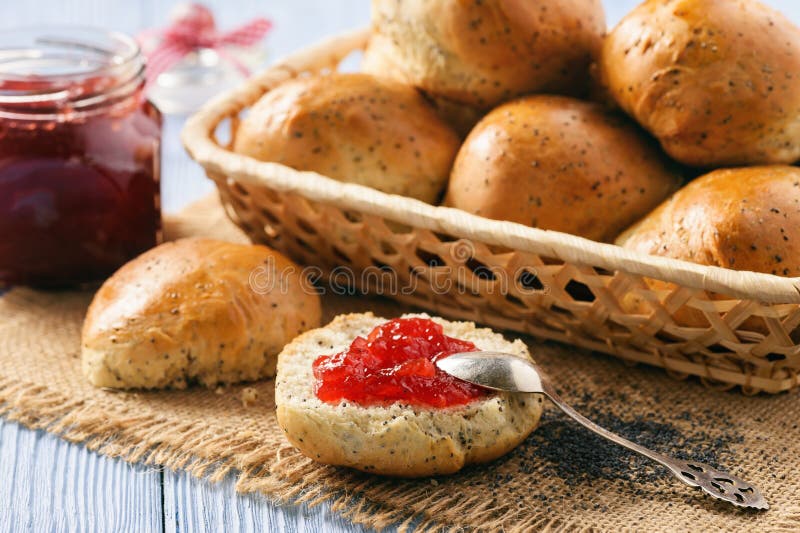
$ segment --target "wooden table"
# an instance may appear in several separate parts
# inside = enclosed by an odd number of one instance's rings
[[[215,485],[193,478],[185,473],[134,465],[97,455],[78,445],[70,444],[42,431],[32,431],[0,418],[0,533],[15,531],[167,532],[202,531],[360,531],[364,529],[339,518],[325,504],[314,508],[274,505],[260,495],[237,496],[231,477]],[[329,34],[368,24],[369,0],[206,0],[205,4],[215,11],[219,26],[223,29],[257,15],[267,15],[276,25],[267,42],[271,57],[278,57]],[[45,24],[78,24],[99,26],[134,33],[143,28],[163,25],[172,3],[155,0],[0,0],[1,25],[8,27]],[[167,117],[164,131],[162,196],[165,212],[171,212],[212,191],[213,187],[196,164],[187,157],[177,138],[184,117]],[[615,22],[639,0],[605,0],[609,24]],[[771,4],[800,23],[800,3],[795,0],[769,0]]]

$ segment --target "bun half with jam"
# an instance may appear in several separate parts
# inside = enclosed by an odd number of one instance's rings
[[[371,313],[340,315],[326,326],[306,332],[287,345],[279,356],[276,383],[277,417],[287,439],[305,455],[318,462],[349,467],[371,473],[402,477],[417,477],[454,473],[469,464],[487,462],[506,454],[522,442],[537,426],[542,411],[542,396],[538,394],[512,394],[486,391],[446,375],[429,361],[411,357],[403,347],[376,352],[375,346],[399,330],[386,328],[411,328],[419,334],[409,342],[418,353],[435,350],[421,340],[443,334],[463,350],[464,343],[472,343],[478,349],[508,352],[523,358],[531,358],[523,341],[507,342],[501,335],[467,322],[452,322],[425,315],[408,315],[390,322]],[[375,352],[390,358],[391,362],[374,363]],[[388,371],[395,378],[385,381],[374,376]]]

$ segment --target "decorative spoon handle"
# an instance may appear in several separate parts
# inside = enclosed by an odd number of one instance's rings
[[[706,494],[737,506],[764,510],[770,507],[757,488],[737,477],[700,462],[679,460],[657,453],[607,430],[583,416],[561,399],[548,378],[532,361],[507,353],[487,351],[457,353],[439,360],[435,363],[441,370],[465,381],[494,390],[545,394],[566,414],[585,427],[604,438],[638,453],[666,467],[679,479],[688,485],[701,488]]]
[[[607,430],[582,415],[562,400],[544,374],[537,368],[541,382],[542,391],[567,415],[591,431],[613,442],[638,453],[666,467],[681,481],[693,487],[698,487],[710,496],[741,507],[766,510],[770,507],[758,489],[745,481],[728,473],[717,470],[706,464],[694,461],[683,461],[657,453]]]

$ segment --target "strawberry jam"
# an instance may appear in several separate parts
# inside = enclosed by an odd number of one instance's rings
[[[356,337],[347,351],[332,355],[318,357],[312,365],[316,380],[315,391],[318,398],[328,403],[337,403],[343,400],[351,401],[363,406],[367,406],[398,402],[440,408],[466,404],[487,395],[483,389],[450,376],[437,368],[435,362],[452,354],[478,350],[473,343],[446,336],[441,325],[424,318],[402,318],[389,321],[377,327],[366,337]]]
[[[10,31],[0,39],[0,138],[0,286],[18,284],[52,287],[78,284],[103,279],[128,260],[157,244],[160,235],[159,178],[159,155],[162,123],[159,111],[144,98],[144,62],[132,38],[91,29],[51,29]]]

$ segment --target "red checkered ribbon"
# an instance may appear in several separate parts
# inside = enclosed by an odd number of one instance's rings
[[[199,4],[188,4],[181,7],[169,26],[162,29],[146,31],[139,35],[139,40],[158,39],[157,45],[148,53],[147,76],[148,84],[154,82],[160,74],[173,67],[192,51],[204,48],[213,49],[221,56],[228,60],[245,75],[249,75],[249,69],[237,59],[225,51],[225,46],[250,46],[260,41],[272,27],[271,21],[263,18],[257,18],[238,28],[225,32],[218,32],[211,10]]]

